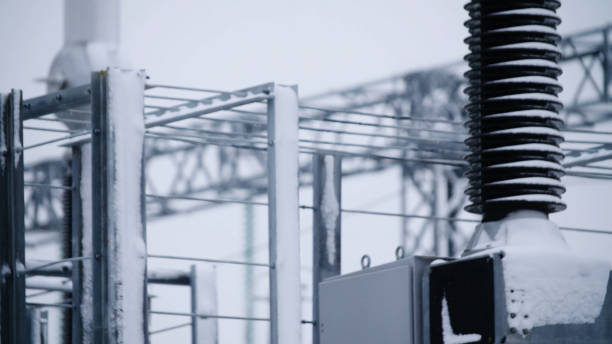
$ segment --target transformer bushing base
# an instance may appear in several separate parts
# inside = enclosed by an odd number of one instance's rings
[[[427,343],[556,343],[612,343],[612,277],[609,263],[601,259],[581,256],[572,253],[555,224],[549,221],[544,214],[531,211],[521,211],[507,215],[503,220],[479,224],[462,258],[450,262],[444,261],[434,262],[426,274],[425,301],[429,303],[425,332],[429,335]]]

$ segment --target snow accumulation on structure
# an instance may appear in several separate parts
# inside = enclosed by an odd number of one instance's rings
[[[14,165],[15,167],[19,166],[20,157],[23,149],[22,140],[20,133],[21,129],[20,112],[18,108],[19,100],[13,92],[13,110],[11,115],[13,116],[13,140],[14,160]]]
[[[330,265],[335,265],[336,250],[335,233],[335,229],[340,210],[339,207],[339,203],[335,192],[334,177],[334,160],[332,156],[329,155],[324,158],[325,170],[325,183],[322,196],[321,205],[321,213],[326,232],[326,248],[328,255],[328,261]]]
[[[504,279],[508,325],[524,335],[535,327],[558,324],[582,324],[595,322],[601,311],[604,301],[611,267],[607,261],[597,258],[580,256],[570,251],[557,226],[543,216],[536,217],[524,211],[500,221],[483,223],[479,225],[470,245],[474,253],[469,256],[488,255],[503,252],[502,262]]]
[[[552,162],[545,160],[524,160],[526,161],[521,161],[506,163],[497,164],[486,167],[489,169],[502,168],[532,168],[553,169],[562,170],[562,166],[558,163]]]
[[[112,228],[109,247],[115,248],[116,252],[109,252],[109,266],[111,278],[110,295],[113,308],[110,319],[111,326],[117,331],[120,343],[144,343],[144,324],[146,264],[146,248],[144,240],[144,228],[142,214],[141,193],[142,163],[144,144],[144,72],[118,69],[108,69],[108,94],[107,105],[111,135],[110,139],[114,141],[113,163],[115,180],[110,194],[114,216],[110,219]]]
[[[530,117],[549,118],[553,118],[557,119],[560,118],[560,115],[552,111],[544,110],[524,110],[522,111],[513,111],[493,114],[485,116],[488,118],[492,118],[515,117]]]
[[[520,144],[487,149],[483,150],[483,152],[505,151],[524,150],[543,151],[558,154],[563,154],[562,150],[555,146],[549,144],[533,143],[529,143],[525,144]]]
[[[81,148],[81,162],[72,162],[75,163],[81,163],[81,172],[80,189],[82,209],[82,257],[93,257],[92,240],[92,172],[91,143],[86,143]],[[92,260],[82,262],[82,276],[81,315],[83,335],[83,344],[90,344],[91,336],[93,332],[93,312],[92,308],[93,302],[93,289]]]
[[[521,9],[516,9],[497,12],[492,15],[507,15],[511,14],[516,15],[520,14],[523,15],[530,15],[547,16],[557,18],[559,18],[555,11],[549,10],[550,9],[538,8],[525,8]]]
[[[277,279],[278,337],[280,343],[299,343],[301,339],[300,252],[299,231],[299,220],[298,207],[299,203],[298,184],[298,101],[296,92],[290,87],[277,85],[274,88],[274,98],[273,133],[268,134],[274,156],[274,164],[273,169],[275,178],[273,187],[274,192],[276,213],[268,221],[274,221],[276,234],[276,254],[275,267]]]
[[[490,47],[489,50],[517,49],[534,49],[551,51],[561,53],[560,49],[556,45],[547,43],[539,42],[523,42],[519,43],[513,43],[505,45],[499,46]]]
[[[463,344],[479,342],[482,336],[479,334],[456,334],[452,327],[447,299],[443,295],[442,304],[441,316],[442,320],[442,328],[443,344]]]

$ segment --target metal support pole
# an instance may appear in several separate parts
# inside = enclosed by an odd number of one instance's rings
[[[142,72],[112,69],[101,72],[92,73],[92,207],[93,291],[93,344],[114,344],[129,341],[148,343],[146,279],[146,253],[143,206],[144,194],[142,187],[142,162],[144,131],[143,106],[144,98],[144,77]],[[114,97],[108,96],[111,91]]]
[[[408,210],[408,194],[409,177],[408,179],[409,170],[405,163],[402,163],[400,171],[401,174],[400,179],[400,204],[401,214],[407,214]],[[405,248],[407,244],[409,229],[408,225],[409,221],[409,217],[402,217],[400,221],[401,221],[400,236],[400,243],[399,245]]]
[[[340,214],[341,204],[341,158],[337,156],[314,154],[313,159],[313,276],[313,339],[313,344],[320,343],[319,332],[319,283],[327,278],[339,275],[341,271],[341,218]]]
[[[217,291],[216,272],[214,266],[210,265],[199,265],[201,266],[192,265],[190,278],[191,300],[191,314],[218,314],[217,299]],[[192,316],[192,322],[191,326],[192,334],[192,344],[218,344],[218,318],[207,318]]]
[[[23,145],[23,138],[21,106],[22,96],[20,90],[12,90],[10,94],[0,94],[0,109],[1,113],[0,124],[0,267],[1,278],[0,291],[0,343],[7,344],[15,344],[22,343],[22,339],[26,337],[25,277],[20,271],[24,270],[25,254],[24,215]]]
[[[610,44],[610,31],[612,31],[612,25],[604,27],[603,34],[604,38],[603,47],[603,59],[602,63],[603,79],[603,101],[606,102],[610,99],[609,89],[611,81],[612,73],[612,61],[610,55],[612,52],[612,47]]]
[[[46,338],[48,338],[46,325],[47,321],[47,311],[43,311],[37,307],[28,307],[26,310],[28,320],[27,329],[28,336],[25,342],[28,344],[46,344],[47,342]]]
[[[81,241],[82,241],[82,215],[81,192],[81,169],[82,160],[81,147],[76,146],[72,148],[71,173],[72,186],[71,195],[71,243],[72,257],[79,257],[83,256]],[[82,332],[81,303],[82,304],[82,285],[81,281],[82,275],[82,264],[91,264],[91,261],[74,261],[72,264],[71,279],[72,277],[72,340],[73,344],[78,344],[83,343]]]
[[[255,242],[254,213],[252,204],[245,204],[245,242],[244,261],[251,262],[254,260],[254,251],[253,247]],[[245,272],[245,294],[246,316],[249,317],[254,317],[254,307],[255,299],[254,286],[254,266],[249,265],[244,266]],[[254,323],[248,320],[245,324],[245,344],[254,344]]]
[[[448,195],[448,184],[442,166],[436,166],[433,168],[434,176],[434,193],[433,215],[437,217],[446,217],[448,213],[447,207]],[[444,220],[435,220],[434,233],[434,254],[437,256],[444,256],[448,255],[448,233],[447,222]]]
[[[106,74],[101,72],[92,74],[91,86],[92,90],[92,162],[92,224],[93,282],[93,303],[92,307],[93,317],[93,344],[105,344],[110,343],[108,304],[110,300],[108,286],[109,282],[108,253],[109,202],[108,195],[111,181],[108,161],[110,136],[108,119]]]
[[[299,112],[297,91],[290,87],[274,84],[274,97],[268,101],[267,123],[268,131],[268,171],[269,263],[271,267],[269,273],[270,305],[270,344],[300,343],[301,338],[300,255],[299,234],[298,151],[298,124]]]

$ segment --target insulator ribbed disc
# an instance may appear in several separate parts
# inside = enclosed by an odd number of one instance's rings
[[[561,3],[555,0],[518,0],[510,1],[488,0],[475,0],[465,5],[471,17],[465,24],[471,35],[464,41],[469,45],[470,53],[465,58],[471,69],[464,74],[470,83],[465,91],[470,101],[464,108],[469,120],[465,123],[471,136],[465,141],[471,152],[466,158],[470,166],[467,175],[471,184],[466,193],[472,203],[465,210],[483,215],[483,221],[496,220],[515,210],[528,209],[549,213],[566,209],[560,197],[565,190],[559,179],[564,173],[561,164],[564,155],[559,146],[563,139],[560,130],[564,123],[559,113],[563,106],[557,97],[562,88],[558,81],[561,70],[558,65],[560,54],[557,44],[561,39],[555,30],[561,19],[555,14]]]

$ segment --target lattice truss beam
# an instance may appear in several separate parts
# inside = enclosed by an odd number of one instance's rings
[[[343,177],[401,167],[404,178],[421,196],[412,209],[404,209],[406,214],[427,215],[416,234],[405,233],[404,241],[418,242],[430,226],[442,226],[433,217],[452,217],[458,214],[464,201],[462,184],[465,131],[463,127],[464,81],[457,66],[406,73],[340,90],[302,99],[300,129],[300,144],[303,158],[300,165],[300,183],[309,186],[312,180],[311,153],[323,151],[344,156]],[[211,92],[217,95],[217,103],[210,105],[212,110],[188,121],[160,126],[149,132],[147,143],[147,190],[150,195],[148,210],[154,218],[214,206],[219,203],[180,202],[163,196],[192,197],[218,199],[249,199],[265,193],[267,185],[265,153],[266,145],[266,127],[265,106],[260,103],[244,105],[236,100],[245,94],[245,90],[230,92],[151,85],[146,94],[146,115],[148,119],[162,118],[196,109]],[[608,121],[612,116],[610,86],[612,63],[611,25],[566,37],[560,46],[567,80],[563,80],[568,128],[564,147],[569,175],[609,179],[612,175],[608,167],[596,164],[612,158],[612,146],[586,128]],[[26,226],[31,229],[52,229],[61,226],[61,193],[39,188],[28,188],[26,192]],[[61,159],[36,162],[26,167],[25,183],[62,184],[68,164]],[[444,211],[431,195],[436,173],[448,181]],[[453,231],[457,223],[446,222]],[[225,101],[227,106],[213,107]]]

